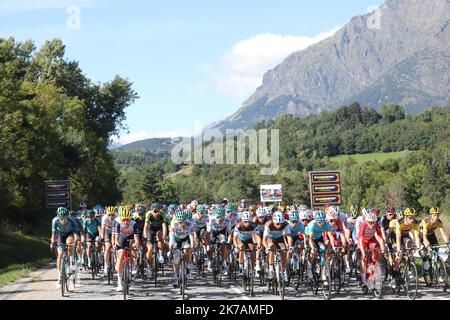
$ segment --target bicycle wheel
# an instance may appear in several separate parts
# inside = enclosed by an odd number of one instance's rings
[[[128,293],[128,277],[129,275],[128,264],[129,263],[125,262],[123,268],[122,278],[123,284],[123,292],[124,300],[126,300],[126,297]]]
[[[284,276],[279,267],[279,278],[277,279],[279,287],[279,291],[280,299],[283,300],[285,299],[285,285]]]
[[[341,279],[340,267],[340,263],[338,258],[332,258],[330,262],[330,269],[332,286],[333,290],[338,294],[340,293],[341,283],[340,279]]]
[[[322,288],[323,294],[326,300],[330,300],[331,298],[332,284],[332,280],[331,275],[332,277],[331,269],[329,263],[326,262],[325,265],[325,275],[322,280]]]
[[[426,286],[431,286],[433,283],[433,274],[433,269],[431,263],[431,259],[428,258],[423,264],[422,262],[422,276],[424,279]]]
[[[67,263],[65,258],[63,258],[61,262],[60,272],[60,276],[61,288],[62,297],[65,297],[66,283],[66,263]]]
[[[442,292],[446,292],[448,285],[448,279],[447,274],[446,265],[441,257],[438,257],[437,264],[437,280],[441,289],[444,291]]]
[[[153,255],[153,264],[154,278],[154,282],[155,288],[157,285],[157,280],[159,268],[158,255],[158,249],[156,245],[154,246]]]
[[[180,286],[180,293],[182,296],[182,300],[185,300],[185,270],[184,259],[181,259],[179,270],[180,278],[179,276]]]
[[[383,277],[380,263],[377,261],[372,267],[374,268],[372,278],[373,276],[373,292],[376,298],[381,299],[382,299],[383,293]]]
[[[253,265],[251,263],[249,266],[250,270],[249,274],[250,284],[250,294],[253,298],[254,294],[254,280],[255,278]]]
[[[410,300],[414,300],[417,296],[418,284],[417,269],[415,263],[409,261],[407,269],[406,267],[407,272],[405,272],[405,288],[407,295]]]

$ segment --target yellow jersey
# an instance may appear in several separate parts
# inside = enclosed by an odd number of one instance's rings
[[[441,220],[439,219],[434,223],[431,222],[431,217],[427,217],[420,222],[419,229],[421,234],[425,232],[426,232],[427,235],[430,235],[434,233],[437,228],[443,228],[443,224]]]
[[[414,231],[418,233],[419,232],[419,228],[418,224],[414,221],[410,225],[406,225],[405,222],[404,218],[401,219],[396,219],[391,221],[389,225],[389,229],[393,231],[396,234],[400,233],[402,237],[403,236],[407,235],[410,231]]]

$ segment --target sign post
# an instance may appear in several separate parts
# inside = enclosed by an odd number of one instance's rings
[[[320,207],[334,205],[342,205],[342,200],[340,178],[340,171],[316,171],[312,172],[309,172],[310,187],[311,201],[311,209],[316,210]]]
[[[64,207],[71,211],[71,184],[70,180],[53,180],[49,181],[45,181],[46,205],[47,209],[54,209],[60,207]]]
[[[265,202],[281,202],[282,200],[282,187],[281,183],[276,185],[261,185],[260,188],[260,193],[261,201],[264,205]]]

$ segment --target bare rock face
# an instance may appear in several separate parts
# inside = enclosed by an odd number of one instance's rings
[[[261,120],[269,120],[284,114],[292,114],[296,116],[305,116],[335,109],[342,105],[354,102],[379,108],[385,103],[397,103],[403,105],[409,113],[422,112],[431,105],[446,106],[450,105],[450,0],[387,0],[378,12],[355,17],[333,36],[302,51],[294,52],[275,68],[264,75],[263,83],[235,114],[215,126],[220,129],[252,127]]]

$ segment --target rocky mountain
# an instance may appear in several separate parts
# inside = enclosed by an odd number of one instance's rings
[[[361,104],[380,108],[384,104],[393,102],[403,105],[409,113],[419,113],[431,105],[450,106],[450,0],[387,0],[378,11],[353,18],[333,36],[304,50],[292,53],[279,65],[265,74],[263,78],[263,83],[235,114],[214,126],[219,129],[238,128],[248,128],[263,120],[272,119],[283,114],[291,114],[301,116],[333,110],[340,106],[357,101]]]

